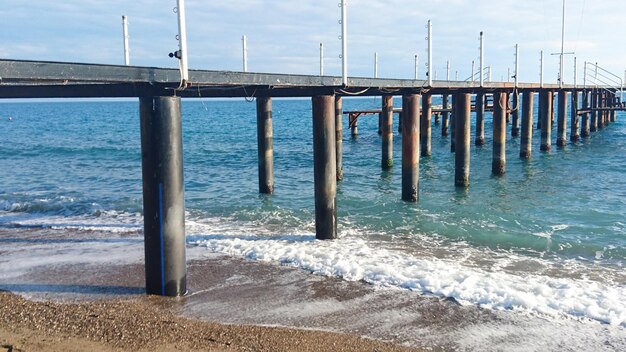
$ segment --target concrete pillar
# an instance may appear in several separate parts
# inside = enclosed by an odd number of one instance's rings
[[[421,155],[428,157],[431,155],[431,137],[432,129],[431,131],[432,103],[432,94],[423,94],[422,97],[422,105],[420,126],[421,128],[420,136],[421,140]]]
[[[446,111],[442,113],[441,134],[444,137],[448,136],[449,132],[449,117],[450,113]],[[445,93],[442,97],[442,105],[443,109],[448,109],[449,107],[449,95]]]
[[[476,94],[475,103],[476,120],[475,143],[476,146],[480,146],[484,145],[485,141],[484,136],[484,124],[485,102],[485,93],[481,90]]]
[[[258,153],[258,170],[259,192],[265,194],[272,194],[274,190],[273,163],[273,138],[272,115],[272,99],[269,97],[257,97],[256,101],[257,115],[257,131]]]
[[[313,130],[314,174],[315,202],[315,215],[316,239],[335,239],[337,235],[336,202],[336,164],[335,121],[335,98],[331,95],[324,95],[312,97]]]
[[[145,264],[146,290],[148,294],[167,296],[180,296],[186,294],[185,222],[182,141],[181,105],[179,97],[141,97],[140,102],[140,121],[142,161]]]
[[[402,112],[399,112],[398,115],[398,132],[401,136],[402,130]]]
[[[471,97],[469,93],[458,93],[458,96],[456,100],[457,106],[457,111],[455,123],[456,152],[455,155],[455,186],[460,187],[469,187],[470,163],[470,125],[471,103]]]
[[[613,110],[611,114],[611,122],[616,122],[616,110]],[[617,104],[617,96],[614,96],[612,102],[612,107],[615,108],[616,108]]]
[[[342,97],[337,95],[335,98],[335,129],[336,135],[335,139],[336,143],[336,162],[337,180],[339,181],[343,179],[343,163],[342,126],[342,118],[343,114],[342,103]]]
[[[457,111],[457,94],[452,94],[451,110],[452,110],[449,123],[450,127],[451,138],[450,141],[450,149],[453,154],[456,150],[455,145],[456,147],[455,130],[455,123]]]
[[[382,151],[381,166],[383,170],[388,170],[392,168],[393,164],[393,96],[382,96],[382,126],[381,124],[382,131]]]
[[[580,117],[578,116],[579,96],[579,92],[573,90],[571,100],[571,116],[570,139],[571,142],[577,142],[580,138]]]
[[[496,92],[494,95],[493,129],[493,137],[492,172],[495,175],[504,175],[506,171],[506,124],[507,104],[508,100],[506,92]]]
[[[358,135],[358,120],[355,120],[351,128],[351,136],[352,138],[356,138]]]
[[[419,198],[419,170],[420,148],[420,105],[419,107],[420,96],[415,94],[404,95],[402,99],[402,107],[403,111],[402,118],[403,122],[402,139],[402,200],[412,202],[416,202]]]
[[[567,125],[568,103],[568,97],[569,93],[565,90],[561,90],[558,94],[558,109],[557,132],[557,147],[562,147],[566,146],[567,142]]]
[[[598,113],[597,122],[597,130],[605,128],[606,111],[602,110],[601,109]],[[605,106],[605,99],[606,95],[604,90],[599,90],[598,93],[598,108],[604,108]]]
[[[590,132],[594,132],[598,130],[598,125],[599,113],[597,110],[593,110],[597,108],[598,108],[598,93],[597,89],[593,89],[591,92],[591,107],[592,111],[591,113]]]
[[[540,151],[551,151],[551,140],[552,122],[551,118],[552,114],[553,91],[545,90],[540,93],[540,103],[542,106],[540,119],[542,128],[541,131],[541,138]]]
[[[523,93],[521,130],[520,147],[520,158],[525,159],[530,159],[532,152],[533,126],[533,117],[534,95],[534,91],[524,91]]]
[[[378,135],[382,135],[383,116],[383,115],[382,111],[381,113],[378,114],[378,132],[377,130]]]
[[[512,109],[511,113],[512,117],[512,121],[511,136],[514,137],[518,137],[519,135],[519,125],[520,109],[519,94],[516,90],[512,96]]]
[[[588,138],[590,134],[590,117],[592,115],[588,112],[582,115],[581,137],[586,138]],[[583,93],[583,108],[587,110],[590,108],[591,100],[591,94],[590,90],[584,90]]]

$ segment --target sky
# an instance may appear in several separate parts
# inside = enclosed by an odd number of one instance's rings
[[[519,45],[519,81],[538,82],[540,73],[540,50],[544,51],[544,82],[555,83],[558,77],[559,55],[550,55],[561,51],[562,0],[385,0],[348,0],[348,75],[354,77],[374,77],[374,52],[378,53],[378,76],[389,78],[414,78],[414,55],[419,54],[419,78],[425,78],[427,50],[427,21],[431,19],[433,28],[433,68],[438,79],[446,79],[446,62],[451,62],[450,79],[464,80],[470,76],[472,60],[478,68],[480,31],[485,33],[485,66],[492,66],[492,81],[507,80],[509,68],[513,75],[515,44]],[[111,64],[124,64],[121,15],[128,15],[131,64],[141,66],[178,67],[176,60],[167,56],[179,46],[176,37],[178,29],[175,0],[62,0],[0,0],[0,22],[2,26],[0,37],[0,58]],[[242,67],[242,34],[248,37],[248,66],[250,72],[305,74],[319,74],[319,44],[324,43],[326,75],[341,75],[340,0],[230,0],[216,1],[186,0],[189,63],[190,69],[241,71]],[[626,41],[623,36],[626,13],[626,0],[566,0],[565,52],[576,52],[565,56],[564,83],[573,83],[575,55],[578,63],[578,83],[582,83],[584,61],[593,62],[623,79],[626,68]]]

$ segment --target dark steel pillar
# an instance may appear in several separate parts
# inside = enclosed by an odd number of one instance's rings
[[[568,97],[569,93],[565,90],[561,90],[558,94],[558,109],[557,132],[557,147],[562,147],[566,146],[567,142],[567,125],[568,103]]]
[[[573,90],[571,100],[571,116],[570,139],[571,142],[577,142],[580,138],[580,117],[578,116],[579,96],[579,92]]]
[[[273,161],[273,138],[272,115],[272,99],[269,97],[258,97],[256,100],[257,116],[257,131],[258,153],[258,170],[259,192],[265,194],[272,194],[274,190]]]
[[[532,152],[533,126],[533,117],[534,95],[534,91],[524,91],[522,99],[522,116],[521,127],[520,150],[520,158],[525,159],[530,159]]]
[[[541,129],[541,138],[540,151],[551,151],[551,141],[552,121],[551,117],[553,108],[552,106],[553,98],[553,91],[545,90],[540,93],[540,103],[542,106],[540,119],[542,128]]]
[[[512,121],[511,136],[514,137],[518,137],[519,135],[519,123],[520,109],[519,94],[516,90],[512,96],[512,109],[511,113],[512,117]]]
[[[476,94],[475,103],[476,120],[475,143],[476,146],[480,146],[484,145],[485,141],[484,136],[484,125],[485,103],[485,93],[481,90]]]
[[[335,98],[331,95],[324,95],[312,97],[313,131],[314,172],[316,235],[316,239],[335,239],[337,235],[336,206],[336,154],[335,131],[335,120],[334,116]]]
[[[450,140],[450,149],[452,153],[454,153],[456,149],[455,127],[455,123],[457,111],[457,94],[452,94],[451,111],[450,121],[449,121],[451,137]]]
[[[415,94],[404,95],[402,99],[402,107],[403,111],[402,116],[403,123],[402,138],[402,200],[412,202],[416,202],[419,198],[419,170],[420,148],[420,96]]]
[[[432,94],[423,94],[422,97],[422,105],[420,126],[421,128],[420,136],[421,140],[421,155],[427,157],[431,156],[431,139],[432,129],[431,125],[432,111]]]
[[[441,133],[442,136],[444,137],[448,136],[449,132],[449,117],[450,113],[446,111],[445,110],[442,114]],[[449,107],[449,95],[445,93],[442,97],[442,108],[444,109],[448,109]]]
[[[455,124],[456,151],[455,156],[455,186],[460,187],[469,187],[470,163],[470,125],[471,103],[471,96],[467,93],[459,93],[456,100],[457,104],[457,112]]]
[[[143,193],[144,227],[146,293],[165,296],[180,296],[186,294],[186,273],[183,164],[180,97],[141,97],[140,102],[140,111]]]
[[[590,114],[591,113],[587,112],[583,114],[582,119],[581,133],[581,137],[585,138],[589,137],[590,133]],[[589,90],[584,90],[583,93],[583,108],[585,109],[590,109],[591,94]]]
[[[381,166],[383,170],[388,170],[392,168],[393,164],[393,96],[382,96],[382,114],[381,112],[382,119],[382,151]]]
[[[336,162],[337,180],[339,181],[343,179],[343,161],[342,128],[342,118],[343,114],[342,107],[342,97],[337,95],[335,98],[335,127],[336,135],[335,139],[336,143]]]
[[[493,99],[494,103],[493,122],[493,142],[492,173],[495,175],[503,175],[506,171],[506,122],[508,94],[504,92],[496,92]]]

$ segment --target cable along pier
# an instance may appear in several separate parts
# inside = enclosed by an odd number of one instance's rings
[[[520,138],[520,158],[531,158],[533,137],[541,138],[540,149],[544,152],[551,151],[553,138],[560,148],[609,126],[616,121],[616,111],[626,109],[619,95],[620,87],[601,85],[586,86],[528,83],[369,78],[349,78],[319,75],[296,75],[219,71],[189,70],[187,79],[182,81],[179,69],[58,62],[0,60],[0,98],[80,98],[139,97],[142,165],[146,284],[146,293],[177,297],[186,293],[186,272],[184,210],[184,186],[182,157],[181,98],[214,98],[235,97],[256,99],[258,148],[259,193],[274,193],[273,157],[272,97],[311,97],[313,139],[316,239],[334,239],[337,235],[336,183],[343,179],[342,122],[347,114],[352,135],[357,135],[358,117],[370,114],[379,115],[379,131],[382,140],[381,169],[401,167],[402,186],[398,201],[417,202],[419,198],[419,157],[430,157],[432,128],[441,125],[441,135],[450,137],[451,150],[455,155],[455,186],[468,187],[470,183],[470,150],[472,142],[478,146],[484,144],[485,111],[492,113],[493,136],[492,173],[497,176],[506,173],[506,136],[509,123],[511,136]],[[342,111],[342,98],[351,96],[381,96],[381,110]],[[399,114],[398,135],[402,141],[402,166],[393,165],[393,114]],[[470,136],[470,112],[475,111],[476,136]],[[539,99],[539,116],[533,116],[535,94]],[[442,96],[442,106],[433,106],[432,97]],[[394,97],[402,97],[394,109]],[[556,138],[551,137],[556,122]]]

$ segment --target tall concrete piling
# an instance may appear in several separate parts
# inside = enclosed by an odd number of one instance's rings
[[[351,127],[351,137],[353,138],[357,138],[358,136],[358,120],[355,120]]]
[[[612,110],[611,115],[611,122],[616,122],[617,111],[616,110]],[[612,107],[615,108],[617,107],[617,97],[618,96],[614,95],[612,101]]]
[[[342,97],[337,95],[335,98],[335,130],[336,152],[336,162],[337,180],[339,181],[343,179],[343,146],[342,141],[343,137],[342,132],[342,118],[343,114],[342,101]]]
[[[458,93],[458,97],[456,98],[457,108],[457,113],[455,123],[456,152],[455,155],[455,186],[460,187],[469,187],[470,165],[470,125],[471,103],[471,96],[467,93]]]
[[[313,129],[314,177],[315,199],[315,215],[316,239],[335,239],[337,235],[336,202],[336,164],[335,121],[335,97],[331,95],[313,96],[312,101]]]
[[[425,156],[427,157],[431,156],[431,141],[432,129],[431,125],[432,111],[432,94],[423,94],[422,97],[422,105],[420,126],[421,130],[420,134],[421,142],[421,156]]]
[[[579,96],[579,91],[573,91],[571,97],[571,108],[570,115],[571,113],[570,141],[575,142],[579,141],[580,137],[580,117],[578,116]]]
[[[476,94],[475,103],[476,120],[475,143],[476,146],[480,146],[484,145],[485,141],[484,136],[484,124],[485,102],[485,93],[481,90]]]
[[[381,168],[384,170],[388,170],[392,168],[393,164],[393,96],[382,96],[382,114],[381,112],[382,119],[382,147]]]
[[[588,138],[590,134],[590,118],[591,114],[589,112],[585,112],[582,116],[581,127],[581,137]],[[584,109],[587,110],[590,108],[591,100],[591,94],[590,90],[583,90],[583,100],[582,104]]]
[[[533,115],[534,93],[533,91],[524,91],[522,98],[522,116],[521,127],[520,150],[520,158],[525,159],[530,159],[532,152],[533,124]]]
[[[511,121],[512,125],[511,130],[511,136],[514,137],[518,137],[520,132],[519,129],[520,106],[519,97],[519,92],[515,91],[512,95],[512,108],[511,113],[510,113],[512,117]]]
[[[596,109],[598,108],[598,93],[597,89],[593,89],[591,92],[591,107],[592,111],[591,112],[590,131],[595,133],[598,129],[598,121],[599,113]]]
[[[402,200],[412,202],[416,202],[419,198],[419,169],[420,147],[420,96],[415,94],[411,94],[402,96],[402,118],[403,122],[402,137]]]
[[[145,265],[146,293],[165,296],[180,296],[186,294],[186,271],[183,160],[181,110],[180,97],[140,97],[140,121],[142,162]]]
[[[444,111],[442,114],[441,131],[441,135],[444,137],[448,136],[449,132],[449,117],[450,113],[448,111]],[[442,108],[444,109],[448,109],[449,107],[449,95],[445,93],[442,97]]]
[[[565,90],[561,90],[558,94],[558,108],[557,131],[557,147],[562,147],[566,146],[567,142],[567,125],[568,103],[568,98],[569,93]]]
[[[604,110],[600,110],[598,111],[597,122],[597,129],[602,129],[605,127],[606,111]],[[603,90],[598,90],[597,107],[601,109],[604,109],[605,105],[605,91]]]
[[[506,92],[496,92],[493,99],[494,103],[493,118],[493,142],[492,165],[492,174],[497,176],[505,174],[506,170],[506,122],[508,95]]]
[[[539,118],[541,121],[541,138],[540,151],[551,151],[551,143],[552,121],[551,117],[553,108],[552,104],[553,102],[553,92],[549,90],[543,90],[540,94],[540,103],[543,107],[541,110],[541,115]]]
[[[259,192],[263,194],[272,194],[274,190],[273,161],[273,138],[272,115],[272,99],[269,97],[257,97],[256,101],[257,117],[257,133],[258,155],[258,174]]]
[[[453,154],[454,153],[456,149],[456,140],[455,136],[456,136],[455,128],[457,109],[458,105],[457,104],[457,94],[452,94],[451,110],[450,123],[449,121],[451,137],[450,142],[450,150]]]

